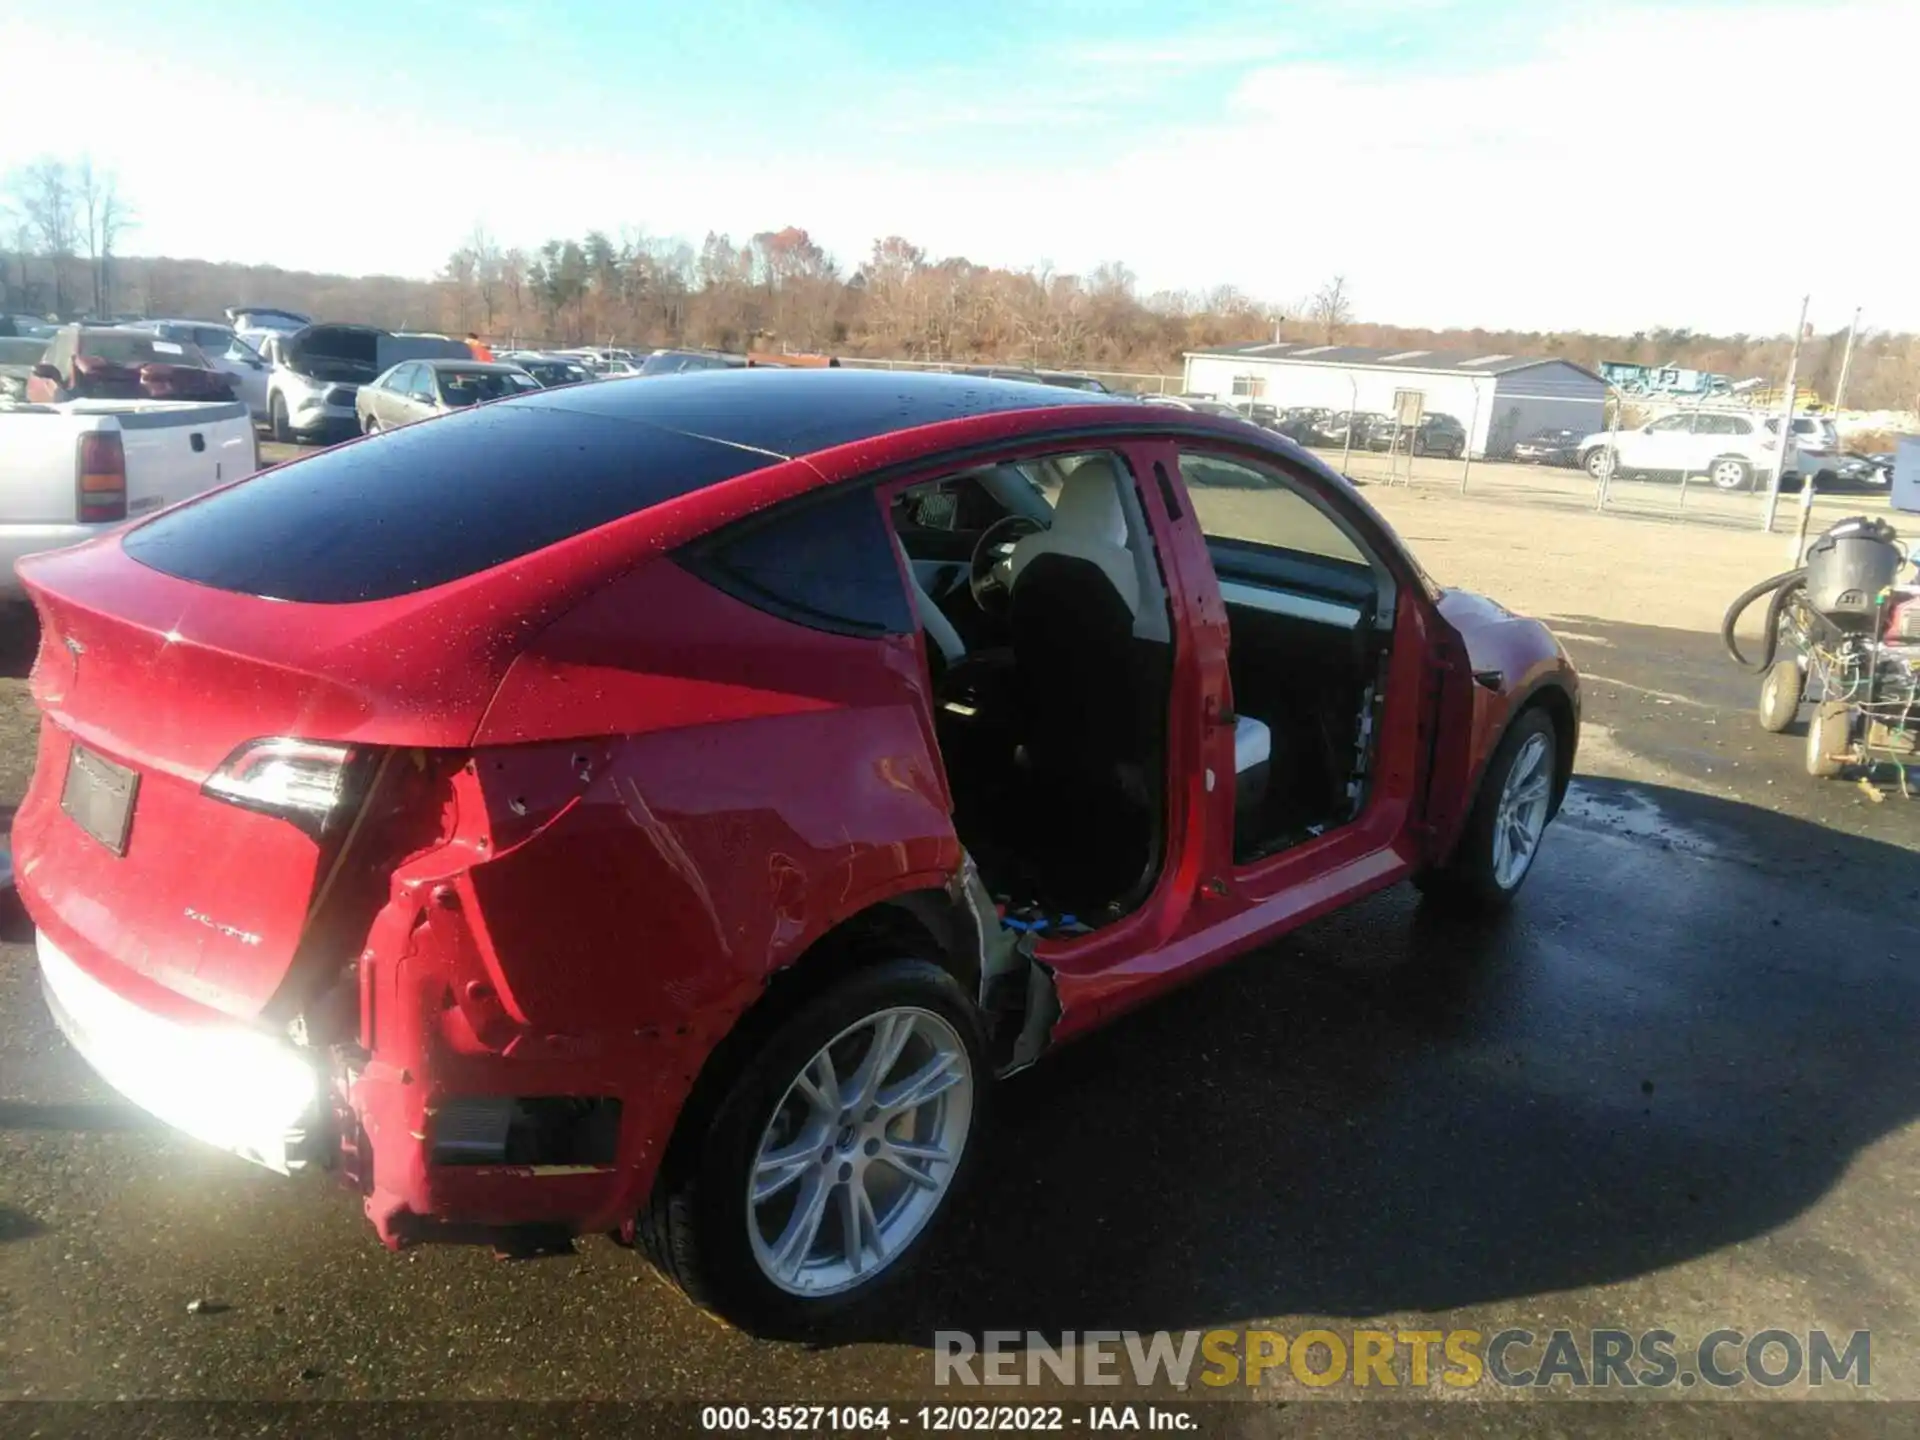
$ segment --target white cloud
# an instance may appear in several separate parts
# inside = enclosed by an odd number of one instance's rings
[[[1724,330],[1790,330],[1801,293],[1814,292],[1816,324],[1840,325],[1858,302],[1887,325],[1920,326],[1912,257],[1895,217],[1911,211],[1901,176],[1914,132],[1910,101],[1896,81],[1858,66],[1858,57],[1920,49],[1920,7],[1879,2],[1652,11],[1607,7],[1556,27],[1532,60],[1464,73],[1422,75],[1319,63],[1262,67],[1241,80],[1223,121],[1187,125],[1108,172],[1117,189],[1151,185],[1177,174],[1189,225],[1143,230],[1130,254],[1144,277],[1173,284],[1196,273],[1218,275],[1267,294],[1298,294],[1335,271],[1347,274],[1363,316],[1412,323],[1631,328],[1663,322]]]
[[[0,18],[12,115],[62,115],[61,148],[118,168],[142,225],[127,249],[272,263],[291,268],[431,274],[477,217],[509,244],[632,224],[697,241],[710,228],[742,235],[787,224],[806,225],[845,262],[858,263],[875,235],[904,234],[937,255],[1083,271],[1104,260],[1125,260],[1146,290],[1230,284],[1278,300],[1306,293],[1336,271],[1346,275],[1363,318],[1431,324],[1627,329],[1669,323],[1703,329],[1783,330],[1801,294],[1815,293],[1814,323],[1840,326],[1856,303],[1876,325],[1920,328],[1920,292],[1902,233],[1913,131],[1909,98],[1892,71],[1873,71],[1860,58],[1920,53],[1920,7],[1905,0],[1656,11],[1592,6],[1549,25],[1529,58],[1442,72],[1277,58],[1277,41],[1242,46],[1236,66],[1216,32],[1137,43],[1090,40],[1052,83],[1009,90],[1003,78],[949,69],[901,78],[916,103],[877,104],[864,127],[824,107],[772,111],[764,144],[720,152],[709,128],[691,123],[667,131],[586,124],[561,140],[483,107],[471,113],[363,109],[282,78],[197,68],[115,48],[108,36],[32,30]],[[1159,130],[1105,129],[1085,116],[1108,114],[1139,76],[1181,79],[1181,94],[1218,74],[1214,114],[1166,116]],[[45,148],[42,131],[0,132],[0,173]],[[181,96],[210,97],[203,111],[217,142],[183,143]],[[1153,84],[1141,85],[1130,116],[1159,125]],[[69,76],[87,74],[89,104],[72,105]],[[995,118],[1023,120],[1050,154]],[[921,136],[944,162],[914,163]]]

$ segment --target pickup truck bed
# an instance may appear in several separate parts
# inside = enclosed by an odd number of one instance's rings
[[[0,603],[23,600],[14,564],[25,555],[77,544],[221,484],[247,476],[260,467],[251,417],[243,404],[123,400],[79,400],[53,404],[0,405]],[[116,466],[121,476],[117,492],[112,480]]]

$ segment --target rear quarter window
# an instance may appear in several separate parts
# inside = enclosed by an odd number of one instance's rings
[[[702,579],[749,605],[810,628],[861,636],[909,633],[913,625],[887,520],[872,489],[863,486],[806,499],[754,517],[681,553],[681,562]]]
[[[284,465],[155,518],[125,534],[122,548],[135,560],[168,575],[227,591],[311,604],[378,601],[429,589],[513,560],[655,504],[774,463],[764,454],[637,422],[513,401],[468,411]]]

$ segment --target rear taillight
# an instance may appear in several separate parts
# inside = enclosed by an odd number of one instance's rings
[[[127,519],[126,467],[123,444],[118,432],[89,432],[80,437],[77,448],[76,473],[76,514],[81,523],[117,522]]]
[[[203,785],[203,793],[235,805],[287,819],[317,834],[329,829],[328,823],[343,809],[348,795],[355,753],[351,746],[287,737],[253,739],[237,748]]]

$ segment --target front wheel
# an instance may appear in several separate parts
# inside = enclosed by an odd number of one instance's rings
[[[1804,678],[1798,662],[1789,659],[1778,661],[1770,668],[1761,688],[1758,710],[1761,727],[1770,733],[1781,733],[1788,729],[1796,719],[1804,688]]]
[[[859,972],[792,1014],[755,1052],[693,1144],[698,1149],[675,1160],[635,1224],[636,1239],[659,1267],[697,1302],[749,1330],[773,1334],[805,1333],[892,1283],[923,1250],[974,1153],[991,1070],[976,1009],[950,974],[926,960],[900,959]]]
[[[1734,457],[1723,457],[1713,462],[1707,476],[1715,488],[1724,491],[1735,491],[1747,489],[1751,482],[1751,470],[1747,463]]]
[[[1553,810],[1557,739],[1552,720],[1539,708],[1526,711],[1512,725],[1489,761],[1472,811],[1452,856],[1443,865],[1420,874],[1415,882],[1429,900],[1456,909],[1490,914],[1508,905],[1529,874]]]
[[[1816,778],[1831,778],[1839,775],[1849,760],[1851,751],[1850,716],[1848,706],[1842,701],[1825,701],[1817,706],[1808,728],[1805,763],[1808,774]]]
[[[1615,472],[1617,458],[1611,449],[1603,446],[1589,451],[1582,461],[1582,468],[1597,482],[1604,482]]]

